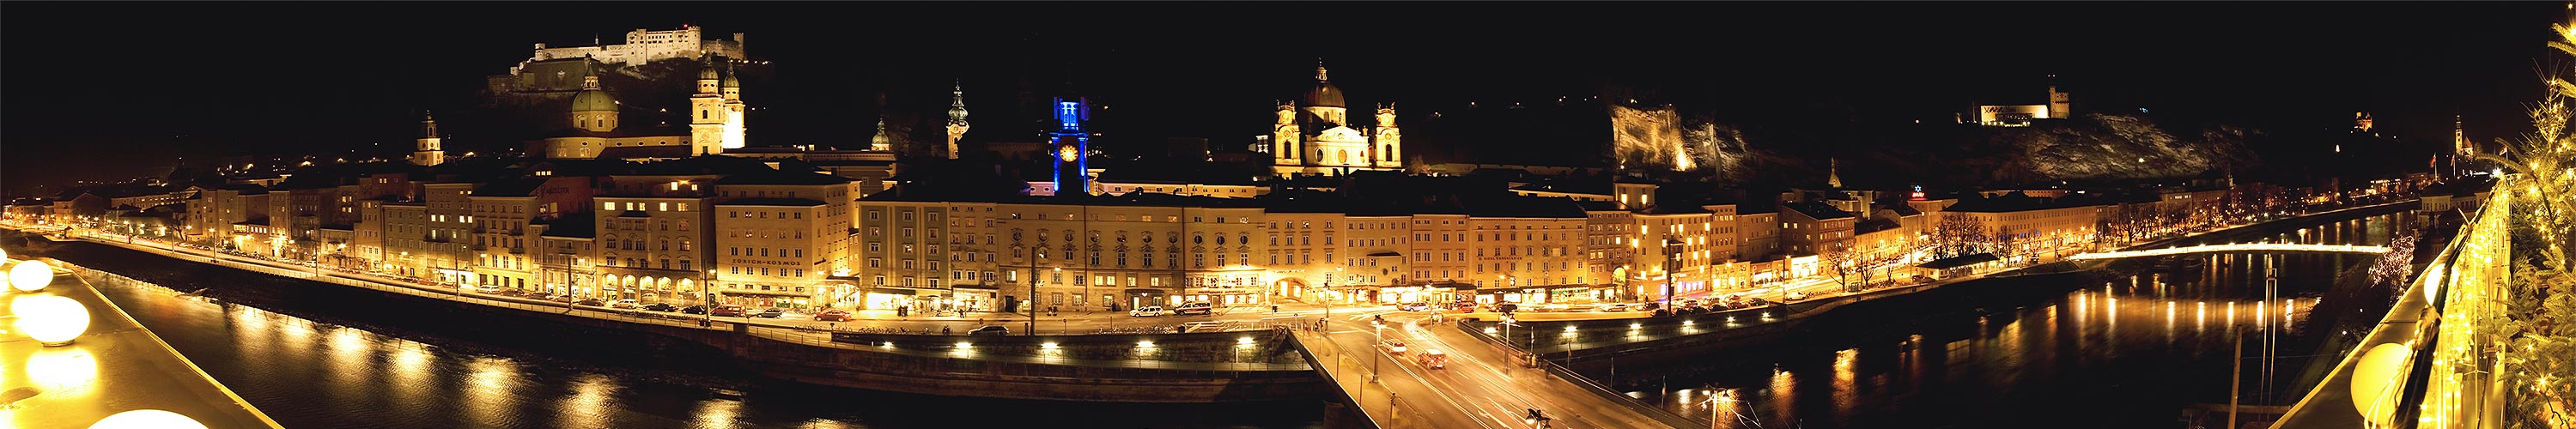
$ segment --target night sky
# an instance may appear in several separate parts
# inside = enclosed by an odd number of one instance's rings
[[[389,156],[408,151],[419,112],[470,109],[485,76],[504,73],[540,42],[561,46],[621,38],[625,31],[699,25],[716,34],[745,32],[752,57],[773,62],[775,82],[745,88],[753,144],[850,144],[866,140],[880,90],[902,110],[943,111],[948,81],[963,79],[975,121],[1027,121],[1003,110],[1024,78],[1052,88],[1069,75],[1076,88],[1117,114],[1122,138],[1202,137],[1233,146],[1267,131],[1273,100],[1299,97],[1322,56],[1355,108],[1394,100],[1409,119],[1472,102],[1534,101],[1593,93],[1604,82],[1639,87],[1686,108],[1716,111],[1721,121],[1752,122],[1835,111],[1868,121],[1945,120],[1972,100],[2001,104],[2037,103],[2050,73],[2075,94],[2078,110],[2143,108],[2268,128],[2348,126],[2352,111],[2373,111],[2381,127],[2407,141],[2447,144],[2453,113],[2465,114],[2471,136],[2485,140],[2528,131],[2517,107],[2538,97],[2535,66],[2546,57],[2547,25],[2565,17],[2560,3],[1718,3],[867,3],[599,2],[577,3],[7,3],[0,12],[0,181],[14,194],[42,185],[162,174],[179,157],[358,149]],[[488,136],[450,135],[449,151],[497,149],[518,143]]]

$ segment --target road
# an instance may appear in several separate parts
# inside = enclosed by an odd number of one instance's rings
[[[1446,323],[1422,323],[1429,313],[1370,311],[1343,316],[1337,313],[1330,325],[1330,343],[1319,342],[1320,332],[1300,331],[1300,339],[1322,345],[1314,353],[1347,391],[1359,388],[1358,404],[1384,427],[1483,428],[1648,428],[1666,425],[1540,369],[1521,366],[1513,357],[1517,352],[1477,339]],[[1415,357],[1429,350],[1442,350],[1450,357],[1444,369],[1425,368]],[[1406,343],[1405,353],[1393,353],[1378,344],[1385,338]],[[1539,410],[1551,420],[1543,427],[1525,419],[1529,409]],[[1384,324],[1371,323],[1381,316]]]

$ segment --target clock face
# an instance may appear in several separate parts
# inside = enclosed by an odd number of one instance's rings
[[[1080,156],[1079,149],[1073,145],[1065,145],[1058,148],[1058,157],[1065,162],[1074,162],[1078,160]]]

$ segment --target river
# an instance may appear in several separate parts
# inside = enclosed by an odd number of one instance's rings
[[[1652,373],[1651,379],[1624,378],[1629,396],[1718,427],[2177,427],[2183,408],[2195,403],[2226,403],[2230,386],[2231,356],[2242,333],[2245,404],[2286,405],[2298,399],[2320,374],[2308,363],[2338,359],[2332,339],[2352,333],[2333,325],[2364,328],[2387,310],[2387,290],[2356,286],[2359,270],[2379,257],[2371,254],[2239,254],[2172,255],[2168,260],[2133,261],[2103,284],[2063,285],[2066,292],[2018,302],[1988,302],[1985,308],[1827,314],[1814,329],[1797,334],[1817,338],[1694,356],[1689,363],[1618,369],[1622,374]],[[2412,214],[2390,214],[2283,231],[2272,240],[2310,243],[2383,245],[2419,221]],[[2265,301],[2266,268],[2278,267],[2277,300]],[[2344,316],[2331,323],[2309,323],[2320,303]],[[2264,359],[2266,338],[2272,339],[2271,359]],[[2339,278],[2348,286],[2334,290]]]
[[[119,270],[118,274],[84,269],[83,278],[168,344],[259,409],[289,428],[930,428],[1038,426],[1196,428],[1309,428],[1323,425],[1321,400],[1204,404],[1147,404],[1009,400],[900,394],[771,382],[745,374],[707,353],[686,351],[682,342],[638,340],[619,334],[533,324],[483,339],[474,334],[491,328],[441,329],[445,325],[469,325],[441,315],[399,311],[348,288],[252,274],[91,244],[61,244],[39,251],[47,256]],[[203,290],[222,299],[186,295],[181,292]],[[128,273],[164,284],[124,277]]]

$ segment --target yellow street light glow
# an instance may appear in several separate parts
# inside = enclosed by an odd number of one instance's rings
[[[1243,337],[1238,337],[1237,342],[1238,345],[1249,345],[1253,344],[1253,339],[1248,336]]]
[[[11,300],[11,309],[17,316],[17,328],[42,344],[50,346],[67,344],[86,331],[90,321],[89,310],[78,302],[66,297],[47,295],[22,295]]]
[[[103,419],[91,425],[88,429],[207,429],[205,425],[184,415],[167,411],[146,409],[121,412]]]
[[[1136,344],[1138,348],[1155,348],[1155,343],[1149,340],[1140,341]]]
[[[972,345],[968,342],[955,342],[955,348],[960,349],[971,349]]]
[[[42,261],[25,261],[16,264],[8,270],[8,282],[10,287],[22,292],[35,292],[43,289],[50,284],[53,274],[49,266]]]

